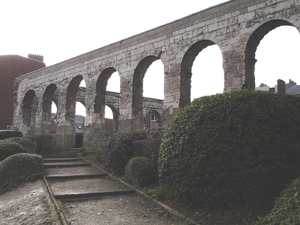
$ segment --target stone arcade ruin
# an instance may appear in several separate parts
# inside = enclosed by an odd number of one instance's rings
[[[268,32],[277,27],[284,25],[300,28],[300,0],[233,0],[159,27],[68,60],[19,77],[15,82],[15,95],[14,128],[23,132],[24,135],[35,134],[50,134],[51,120],[51,104],[53,100],[57,105],[57,131],[54,135],[56,143],[60,144],[66,147],[74,147],[75,139],[74,127],[75,107],[76,98],[86,106],[86,117],[84,131],[84,140],[93,143],[98,143],[106,137],[105,126],[104,109],[106,104],[112,109],[114,116],[114,130],[124,131],[149,128],[149,119],[151,114],[156,115],[156,129],[164,129],[170,120],[190,101],[191,69],[195,57],[205,48],[216,43],[221,50],[223,58],[224,78],[224,91],[244,89],[254,90],[255,86],[254,77],[255,55],[256,49],[260,41]],[[143,80],[146,70],[155,60],[161,60],[164,66],[164,100],[159,100],[143,98]],[[106,91],[107,81],[115,70],[120,74],[120,94]],[[86,90],[79,89],[79,84],[84,79],[86,83]]]

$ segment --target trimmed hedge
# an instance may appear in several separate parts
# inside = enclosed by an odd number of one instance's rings
[[[104,146],[106,153],[106,166],[109,171],[113,173],[120,174],[124,174],[124,170],[127,163],[132,157],[136,156],[135,152],[133,148],[133,143],[136,139],[137,140],[147,139],[148,135],[146,131],[136,130],[132,130],[134,131],[129,131],[119,132],[113,135],[110,139],[105,147]]]
[[[283,186],[300,175],[299,154],[300,138],[300,99],[296,97],[257,91],[238,91],[223,94],[200,98],[185,107],[169,124],[164,134],[160,152],[159,164],[160,180],[162,184],[173,186],[177,196],[191,202],[196,206],[203,205],[207,207],[241,207],[245,206],[255,209],[261,210],[269,208],[278,194],[283,190]]]
[[[0,195],[14,188],[19,184],[27,181],[36,179],[42,176],[43,172],[43,159],[40,155],[33,154],[19,153],[21,154],[16,154],[8,157],[0,162]]]
[[[36,143],[32,141],[26,137],[11,137],[13,138],[9,138],[4,141],[8,141],[16,143],[20,145],[24,148],[28,150],[28,152],[32,153],[36,153],[37,149],[37,147]]]
[[[22,132],[18,131],[1,131],[0,134],[0,140],[7,139],[5,138],[18,137],[23,137],[23,136]]]
[[[130,159],[125,168],[125,174],[126,178],[130,180],[134,186],[139,187],[148,185],[154,183],[156,180],[156,176],[155,171],[153,165],[147,157],[134,157]]]
[[[23,137],[15,137],[13,138],[8,138],[0,141],[0,161],[3,160],[9,156],[20,153],[36,153],[36,145],[28,139]]]

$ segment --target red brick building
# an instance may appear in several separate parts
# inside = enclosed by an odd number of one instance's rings
[[[46,66],[43,60],[43,56],[30,54],[29,53],[28,58],[16,55],[4,55],[0,56],[0,129],[5,129],[13,124],[14,97],[13,93],[14,91],[14,79],[19,76],[33,71],[42,68]]]

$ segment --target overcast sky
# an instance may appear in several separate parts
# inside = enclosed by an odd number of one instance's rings
[[[213,6],[228,1],[220,0],[186,0],[182,1],[166,0],[141,1],[135,0],[86,0],[82,1],[74,0],[53,0],[49,1],[33,0],[8,0],[2,1],[0,10],[1,30],[0,55],[20,55],[26,57],[29,53],[43,55],[45,64],[49,66],[107,45],[165,24]],[[278,78],[288,82],[289,78],[300,84],[298,65],[300,61],[300,35],[296,29],[282,27],[272,32],[264,38],[256,53],[257,62],[256,69],[256,86],[262,83],[274,87]],[[223,80],[222,57],[220,50],[216,45],[202,51],[193,63],[192,98],[212,94],[223,92],[224,78]],[[147,87],[148,80],[153,80],[153,75],[149,75],[151,70],[163,81],[163,65],[157,61],[149,68],[144,81],[144,96],[163,98],[163,82],[158,92]],[[152,95],[159,92],[158,96]]]

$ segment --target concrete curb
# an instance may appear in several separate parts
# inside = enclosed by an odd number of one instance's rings
[[[175,210],[161,202],[157,200],[153,199],[141,191],[132,186],[124,181],[106,171],[93,163],[89,161],[79,154],[78,153],[78,157],[91,164],[91,165],[105,173],[106,173],[112,178],[117,180],[127,186],[133,189],[140,195],[152,201],[156,204],[163,208],[170,213],[186,221],[191,225],[201,225],[193,220]]]

